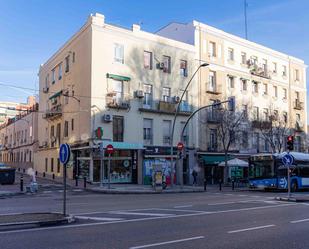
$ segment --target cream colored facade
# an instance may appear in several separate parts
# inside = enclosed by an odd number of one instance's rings
[[[36,153],[38,146],[38,115],[37,111],[34,107],[29,113],[24,113],[18,116],[14,119],[9,120],[8,124],[0,126],[0,161],[13,167],[25,170],[30,167],[34,168],[33,167],[34,155]]]
[[[290,134],[295,136],[295,151],[306,151],[305,133],[307,132],[307,110],[306,67],[304,61],[227,33],[199,22],[194,21],[187,24],[172,23],[160,30],[157,34],[194,45],[196,49],[196,59],[202,62],[208,62],[210,66],[200,71],[199,78],[199,106],[210,104],[215,100],[226,100],[231,96],[235,96],[236,102],[236,108],[240,111],[246,107],[251,121],[256,119],[263,120],[264,115],[272,115],[275,110],[281,117],[286,114],[288,125],[291,129]],[[217,152],[221,150],[219,142],[212,141],[211,134],[216,128],[215,122],[203,112],[200,116],[202,122],[200,128],[200,151]],[[244,153],[270,152],[269,145],[262,141],[260,131],[253,126],[248,135],[248,143],[242,144],[243,138],[230,149]],[[211,79],[210,74],[214,74],[215,87],[210,84]],[[243,79],[246,83],[246,88],[243,87]],[[258,117],[256,118],[254,113],[258,113]]]
[[[39,75],[40,81],[39,150],[35,158],[35,169],[42,173],[61,175],[62,171],[58,158],[59,144],[64,143],[70,143],[73,153],[73,166],[69,171],[69,177],[87,175],[89,181],[97,182],[101,179],[100,172],[100,155],[98,151],[99,143],[103,142],[104,147],[109,143],[113,144],[116,150],[112,165],[112,182],[122,182],[143,183],[147,182],[147,172],[150,164],[160,160],[163,164],[168,164],[167,160],[170,141],[170,131],[176,104],[186,84],[198,66],[195,59],[195,46],[142,31],[138,25],[133,25],[131,29],[122,28],[107,24],[103,15],[96,14],[90,16],[83,27],[45,63],[41,65]],[[194,78],[186,96],[186,100],[181,106],[181,111],[176,123],[176,128],[174,138],[174,146],[178,143],[180,136],[180,131],[187,118],[198,104],[197,78]],[[197,124],[197,118],[190,123],[186,136],[188,149],[196,147],[198,140],[198,129],[193,129]],[[95,132],[100,126],[104,135],[100,139]],[[104,166],[107,161],[103,158]]]

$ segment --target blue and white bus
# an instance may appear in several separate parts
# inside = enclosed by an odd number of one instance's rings
[[[287,189],[288,185],[287,176],[287,167],[283,165],[282,160],[283,156],[286,155],[286,152],[278,154],[262,154],[254,155],[250,157],[249,173],[249,184],[250,188],[267,189]],[[309,188],[309,154],[294,152],[290,152],[290,155],[293,157],[294,161],[293,165],[290,167],[291,185],[291,191],[296,191],[300,189]]]

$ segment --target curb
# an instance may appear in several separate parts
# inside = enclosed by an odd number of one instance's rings
[[[10,193],[11,192],[7,193],[4,193],[0,194],[0,198],[5,197],[16,196],[20,195],[24,195],[26,193],[22,192],[14,192]]]
[[[168,194],[187,193],[195,193],[206,192],[203,190],[178,190],[176,191],[164,190],[160,192],[158,192],[151,190],[134,190],[130,191],[126,190],[108,189],[101,189],[103,190],[97,189],[83,189],[88,192],[89,192],[105,194]]]
[[[71,215],[69,215],[66,217],[56,219],[52,219],[43,221],[33,220],[34,221],[18,222],[0,223],[0,230],[6,229],[5,230],[15,229],[26,226],[39,226],[37,227],[44,226],[49,226],[58,225],[69,224],[75,222],[75,218]],[[13,214],[15,215],[30,214],[28,213],[21,213],[19,214]],[[59,214],[57,213],[50,213],[53,214]],[[37,214],[41,214],[39,213],[34,213]]]
[[[286,197],[276,197],[275,200],[283,201],[292,202],[309,202],[309,201],[308,199],[304,199],[291,197],[290,198]]]

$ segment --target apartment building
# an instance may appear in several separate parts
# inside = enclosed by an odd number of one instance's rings
[[[13,118],[8,119],[6,123],[0,126],[0,162],[4,163],[21,170],[25,170],[31,167],[32,169],[34,166],[34,155],[36,152],[38,145],[38,105],[34,104],[31,108],[26,111],[22,111],[19,115],[17,115]]]
[[[206,68],[199,71],[199,106],[204,106],[219,100],[223,101],[232,96],[236,99],[236,110],[248,117],[247,123],[244,127],[242,134],[234,140],[230,148],[230,155],[246,158],[250,154],[265,152],[279,152],[285,149],[285,135],[295,135],[295,151],[307,151],[305,135],[307,131],[306,75],[306,66],[302,60],[230,34],[196,21],[186,24],[172,23],[159,30],[157,34],[193,45],[196,49],[196,59],[211,64]],[[218,136],[218,120],[215,114],[217,110],[209,109],[200,113],[200,136],[198,152],[202,166],[210,166],[205,168],[206,175],[215,180],[222,179],[222,170],[216,166],[224,159],[222,155],[222,145]],[[270,129],[273,125],[277,129],[284,130],[280,138],[269,139]]]
[[[100,143],[103,150],[109,144],[114,145],[115,151],[112,157],[111,170],[111,183],[127,182],[126,183],[150,184],[152,165],[161,164],[168,179],[171,171],[170,161],[171,131],[176,105],[188,82],[198,65],[195,54],[195,46],[142,31],[139,25],[133,25],[131,30],[106,23],[103,14],[90,15],[85,25],[40,67],[39,76],[40,87],[39,142],[39,148],[35,158],[35,169],[41,173],[61,175],[62,171],[58,156],[60,143],[70,143],[72,150],[72,158],[69,173],[70,178],[87,176],[88,180],[92,182],[107,181],[107,164],[106,155],[100,149]],[[193,78],[191,86],[185,93],[185,97],[180,106],[180,112],[175,126],[174,147],[180,139],[180,131],[188,117],[198,104],[197,78]],[[193,129],[197,124],[198,119],[194,119],[189,125],[182,139],[186,144],[189,156],[184,162],[194,164],[194,154],[188,151],[196,147],[198,140],[198,129]],[[101,159],[103,160],[103,176],[100,175]],[[176,158],[176,147],[174,155]]]

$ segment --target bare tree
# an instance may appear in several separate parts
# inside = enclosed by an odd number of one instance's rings
[[[252,121],[252,125],[257,128],[258,128],[262,136],[263,140],[269,144],[271,149],[272,154],[273,153],[278,153],[283,152],[284,148],[285,140],[286,136],[291,133],[291,129],[288,126],[287,120],[287,116],[283,117],[279,115],[278,111],[274,111],[271,106],[269,109],[270,111],[270,115],[269,115],[262,120],[256,121]]]
[[[228,169],[227,165],[228,153],[232,144],[235,142],[236,138],[237,138],[241,136],[243,131],[245,131],[247,127],[246,116],[244,112],[234,111],[230,111],[224,108],[218,110],[219,123],[218,126],[218,138],[224,152],[225,160],[224,181],[226,182],[227,181]]]

